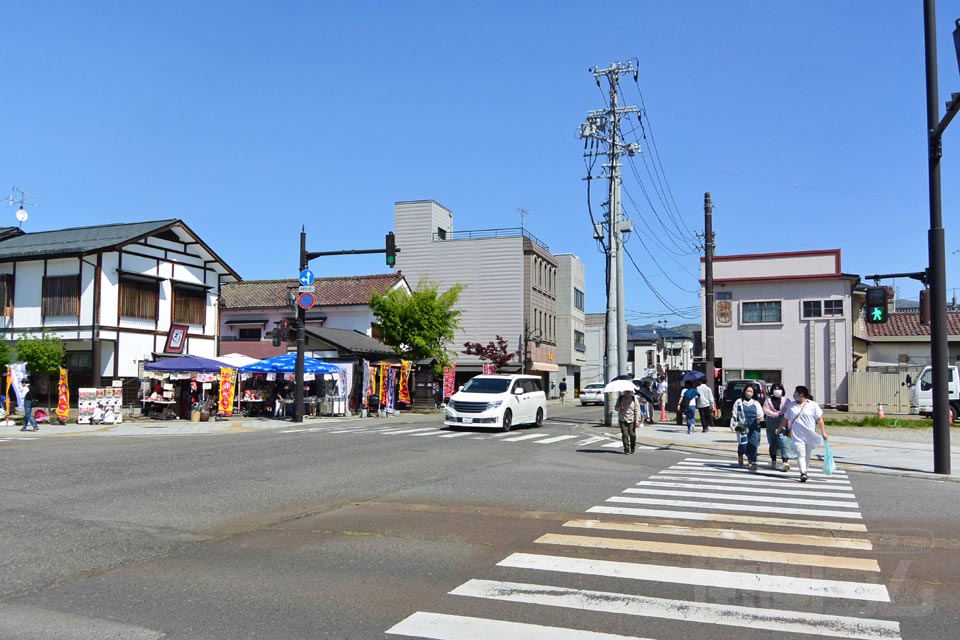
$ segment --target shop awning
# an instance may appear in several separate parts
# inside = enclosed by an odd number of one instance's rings
[[[548,372],[559,372],[559,365],[552,363],[532,361],[529,371]]]

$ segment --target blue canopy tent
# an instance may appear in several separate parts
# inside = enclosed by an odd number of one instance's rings
[[[263,360],[241,367],[240,371],[244,373],[280,373],[287,374],[296,372],[296,353],[288,353]],[[316,374],[335,374],[341,369],[337,366],[314,358],[304,357],[304,372]]]
[[[168,358],[145,364],[144,371],[170,372],[209,373],[219,373],[226,365],[218,361],[211,359],[198,356],[188,355],[187,356]]]

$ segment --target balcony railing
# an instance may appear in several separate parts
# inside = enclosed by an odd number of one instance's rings
[[[548,252],[550,248],[543,242],[524,228],[523,227],[511,228],[485,229],[477,230],[457,231],[450,233],[446,233],[444,238],[437,233],[433,234],[433,241],[443,241],[492,238],[513,237],[524,236]]]

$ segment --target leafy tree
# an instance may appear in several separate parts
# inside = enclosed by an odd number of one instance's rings
[[[58,373],[66,358],[66,350],[64,341],[58,337],[43,331],[40,337],[23,334],[18,338],[16,345],[17,360],[25,362],[28,372],[33,375],[48,376],[54,373]],[[46,384],[48,405],[50,384]]]
[[[422,279],[410,293],[400,289],[393,289],[383,294],[375,292],[370,301],[371,310],[382,328],[383,342],[406,359],[434,358],[437,363],[437,369],[441,370],[450,364],[450,355],[446,346],[453,341],[455,330],[460,327],[459,318],[461,311],[453,309],[464,286],[459,283],[440,293],[438,283]]]
[[[515,357],[519,355],[516,351],[508,351],[508,342],[501,336],[496,334],[496,340],[484,345],[478,342],[465,342],[463,353],[476,356],[483,360],[488,360],[495,365],[497,372],[498,372]]]
[[[0,367],[7,364],[11,363],[11,351],[9,346],[7,342],[3,340],[0,340]],[[1,371],[5,371],[5,369]]]

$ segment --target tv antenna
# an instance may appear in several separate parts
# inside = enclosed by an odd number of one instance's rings
[[[515,211],[520,215],[521,225],[522,232],[525,228],[525,218],[532,213],[530,210],[523,208],[517,208]]]
[[[27,194],[31,194],[35,192],[12,186],[7,205],[12,206],[17,203],[18,207],[15,215],[19,223],[19,228],[22,228],[22,224],[28,219],[29,215],[24,206],[38,206],[33,202],[28,202],[26,199]]]

